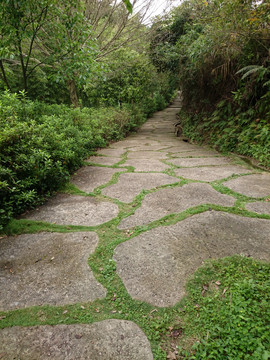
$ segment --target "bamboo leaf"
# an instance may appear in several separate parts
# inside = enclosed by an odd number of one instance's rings
[[[125,5],[128,11],[132,14],[133,9],[131,4],[129,0],[122,0],[122,1]]]

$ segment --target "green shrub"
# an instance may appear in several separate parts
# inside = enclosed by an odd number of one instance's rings
[[[145,120],[145,116],[135,107],[127,107],[122,109],[108,108],[91,109],[87,108],[79,109],[72,109],[63,105],[49,105],[39,102],[26,100],[23,94],[18,95],[5,92],[0,95],[0,125],[1,129],[0,138],[0,226],[4,226],[11,217],[22,213],[28,208],[40,203],[52,192],[56,190],[69,179],[69,175],[81,166],[85,158],[98,147],[104,147],[110,140],[118,140]]]

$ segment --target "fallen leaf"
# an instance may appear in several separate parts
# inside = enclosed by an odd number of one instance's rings
[[[216,281],[215,284],[219,286],[221,285],[221,282],[220,281]]]
[[[204,296],[205,292],[208,291],[208,286],[204,285],[203,284],[203,289],[201,293],[202,296]]]
[[[227,288],[224,288],[223,293],[222,291],[222,296],[224,296],[227,290]]]
[[[64,310],[66,311],[63,311],[63,315],[64,314],[68,313],[68,310]]]
[[[173,329],[171,332],[171,336],[175,338],[179,337],[179,335],[180,337],[182,333],[182,329]]]
[[[83,306],[81,306],[81,309],[85,309],[85,307]]]

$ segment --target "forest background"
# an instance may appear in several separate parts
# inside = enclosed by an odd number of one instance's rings
[[[56,1],[52,0],[0,0],[0,171],[0,226],[4,226],[11,218],[40,203],[67,181],[71,175],[96,148],[106,146],[110,141],[118,140],[141,125],[150,114],[166,107],[180,87],[182,98],[182,108],[180,116],[184,133],[191,141],[206,142],[222,151],[235,152],[255,159],[263,166],[270,167],[270,72],[269,68],[270,20],[270,5],[268,1],[212,0],[208,1],[194,0],[182,2],[166,15],[157,17],[150,23],[146,19],[152,0],[145,0],[133,14],[129,1],[67,0]]]

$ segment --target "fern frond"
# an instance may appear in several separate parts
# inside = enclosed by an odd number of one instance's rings
[[[246,73],[242,76],[241,80],[243,80],[247,77],[253,74],[261,71],[265,71],[265,70],[264,66],[253,65],[249,65],[239,70],[236,74],[242,73],[244,72]]]

